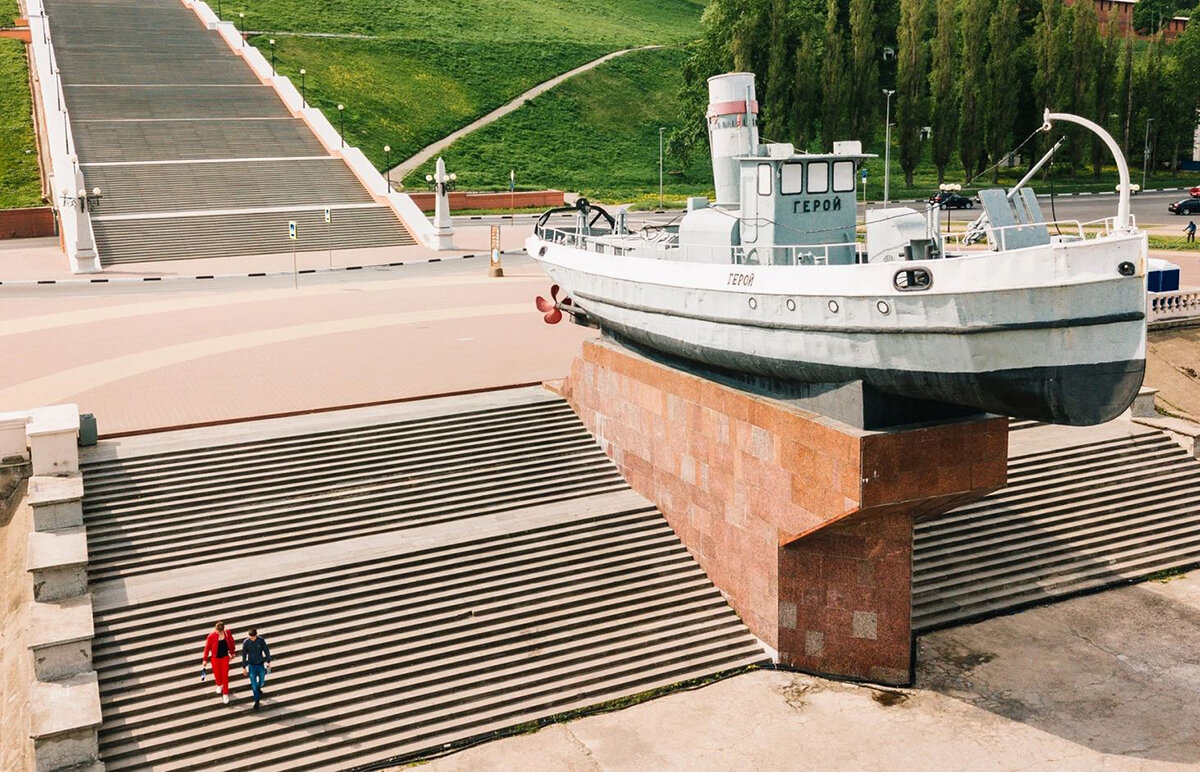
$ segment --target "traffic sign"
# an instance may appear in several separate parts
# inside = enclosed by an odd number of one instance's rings
[[[288,221],[288,235],[289,239],[294,241],[297,240],[297,223],[294,221]]]

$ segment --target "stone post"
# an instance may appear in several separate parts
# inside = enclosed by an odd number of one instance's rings
[[[433,224],[437,231],[438,249],[453,249],[453,227],[450,213],[449,196],[449,185],[453,179],[447,174],[444,160],[439,156],[436,163],[434,178],[435,190],[435,213]]]

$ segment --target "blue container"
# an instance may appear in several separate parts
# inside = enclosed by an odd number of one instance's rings
[[[1158,270],[1152,270],[1148,271],[1147,276],[1148,290],[1151,292],[1169,292],[1178,291],[1180,283],[1180,270],[1176,267],[1171,267]]]

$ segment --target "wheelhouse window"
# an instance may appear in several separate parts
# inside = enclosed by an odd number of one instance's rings
[[[802,193],[804,164],[796,162],[791,163],[784,163],[782,167],[780,183],[780,192],[785,195]]]
[[[855,189],[855,165],[853,161],[838,161],[833,164],[833,186],[834,192],[853,192]]]
[[[826,193],[829,189],[829,162],[821,161],[819,162],[811,162],[808,164],[807,189],[810,194]]]
[[[772,193],[772,164],[758,164],[757,169],[757,191],[760,196],[770,196]]]

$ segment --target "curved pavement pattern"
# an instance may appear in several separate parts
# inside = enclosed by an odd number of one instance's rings
[[[329,155],[301,118],[293,117],[271,87],[263,84],[216,32],[207,30],[193,12],[174,0],[47,0],[55,56],[60,68],[80,164],[88,188],[101,187],[104,196],[92,220],[102,265],[186,258],[200,258],[413,245],[415,240],[389,207],[374,200],[343,160]],[[297,221],[301,239],[288,238],[288,221]],[[325,225],[323,209],[332,209],[332,223]]]
[[[101,757],[107,769],[293,770],[342,768],[433,751],[458,741],[664,686],[766,662],[765,654],[652,505],[631,491],[564,402],[541,389],[520,390],[108,441],[84,453],[85,499],[96,629],[94,660],[102,688]],[[197,674],[200,646],[215,616],[239,633],[255,624],[270,642],[276,661],[262,709],[251,715],[246,680],[234,671],[232,705],[224,706]]]

